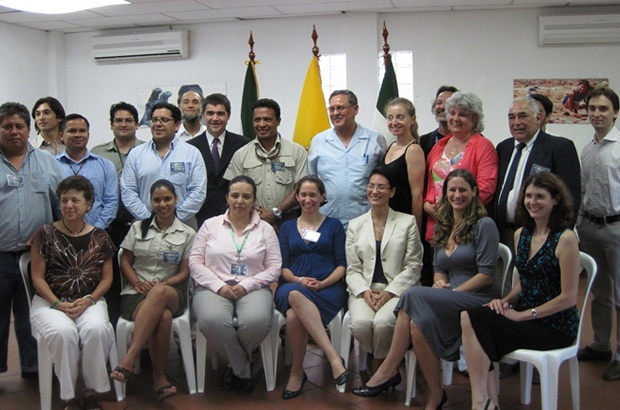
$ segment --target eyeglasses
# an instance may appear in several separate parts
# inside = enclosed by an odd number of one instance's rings
[[[127,124],[131,124],[135,123],[135,120],[132,118],[116,118],[113,120],[114,124],[121,124],[125,123]]]
[[[328,107],[328,112],[331,113],[337,112],[340,113],[353,106],[351,105],[347,105],[349,106],[332,106]]]
[[[160,118],[154,117],[150,120],[152,124],[156,124],[160,123],[164,125],[168,124],[170,122],[174,120],[172,118],[162,117]]]
[[[379,192],[383,192],[390,189],[391,188],[386,185],[380,184],[381,185],[368,184],[365,188],[369,191],[374,191],[375,189]]]

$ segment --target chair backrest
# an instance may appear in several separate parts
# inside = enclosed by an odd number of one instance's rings
[[[580,252],[580,263],[581,267],[585,270],[587,279],[587,284],[583,300],[582,307],[579,313],[580,317],[578,332],[575,343],[578,345],[580,341],[581,334],[583,322],[583,317],[587,304],[594,279],[597,273],[597,265],[594,259],[589,255],[583,252]]]
[[[505,283],[509,272],[512,267],[512,253],[509,247],[504,244],[499,243],[498,252],[498,256],[500,260],[501,258],[502,264],[502,268],[499,280],[500,280],[502,297],[505,287]]]
[[[29,306],[30,307],[33,295],[30,277],[29,272],[29,267],[31,259],[29,252],[25,252],[20,256],[19,263],[19,268],[20,272],[27,295]]]

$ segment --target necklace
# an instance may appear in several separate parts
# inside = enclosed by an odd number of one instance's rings
[[[64,227],[69,233],[75,237],[76,237],[84,230],[86,226],[86,222],[85,221],[82,227],[78,232],[74,232],[70,229],[69,229],[65,223],[64,219],[62,219],[62,223]]]

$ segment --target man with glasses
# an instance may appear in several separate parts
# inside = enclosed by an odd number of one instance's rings
[[[148,218],[151,214],[150,195],[150,187],[157,180],[163,178],[172,182],[175,187],[178,198],[177,208],[177,215],[180,220],[196,229],[196,215],[206,198],[206,169],[201,155],[198,149],[175,137],[181,122],[181,113],[178,107],[166,102],[161,102],[154,105],[152,110],[150,127],[152,135],[152,140],[131,150],[127,158],[121,177],[121,195],[122,201],[134,218],[141,220]]]
[[[313,138],[308,158],[309,173],[320,177],[325,183],[328,202],[322,208],[322,213],[340,220],[346,228],[350,220],[368,211],[369,206],[366,195],[366,186],[368,182],[370,173],[384,156],[386,149],[386,143],[384,137],[377,132],[363,127],[356,123],[355,119],[359,109],[357,98],[354,93],[348,90],[337,90],[330,95],[328,111],[332,123],[334,127],[318,134]]]
[[[132,105],[125,102],[119,102],[110,107],[110,125],[114,138],[109,142],[93,147],[91,152],[109,160],[114,164],[118,180],[131,150],[144,142],[136,137],[136,133],[139,127],[138,123],[139,118],[137,109]],[[119,196],[118,209],[115,217],[106,230],[110,236],[115,245],[119,248],[122,241],[128,232],[134,216],[127,210]],[[120,270],[116,258],[113,259],[114,280],[106,296],[109,318],[114,326],[120,316]]]

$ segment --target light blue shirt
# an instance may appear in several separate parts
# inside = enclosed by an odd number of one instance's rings
[[[159,179],[167,179],[174,185],[178,196],[177,215],[181,221],[186,221],[194,216],[200,209],[206,198],[206,187],[207,179],[204,161],[198,149],[175,137],[170,144],[170,149],[162,159],[159,154],[153,141],[149,141],[132,149],[127,158],[121,177],[121,194],[122,200],[126,207],[136,219],[142,220],[150,216],[152,210],[150,202],[150,189],[152,184]]]
[[[386,143],[384,137],[377,132],[363,127],[359,123],[349,144],[346,148],[332,128],[316,135],[312,140],[308,160],[309,173],[318,176],[326,185],[327,202],[321,209],[322,213],[340,220],[345,228],[350,220],[363,214],[370,209],[366,194],[366,186],[368,182],[370,173],[384,156],[386,149]]]
[[[22,165],[17,171],[0,149],[0,252],[15,252],[25,250],[27,242],[35,231],[42,225],[52,223],[54,219],[60,219],[61,215],[56,190],[58,183],[65,177],[53,154],[34,148],[29,142]]]
[[[67,176],[80,175],[86,177],[92,184],[94,188],[94,198],[91,209],[86,215],[85,220],[88,223],[100,229],[106,229],[115,217],[118,207],[118,182],[116,170],[114,165],[111,161],[91,152],[87,149],[83,158],[78,163],[71,159],[66,151],[56,157],[66,177]]]

